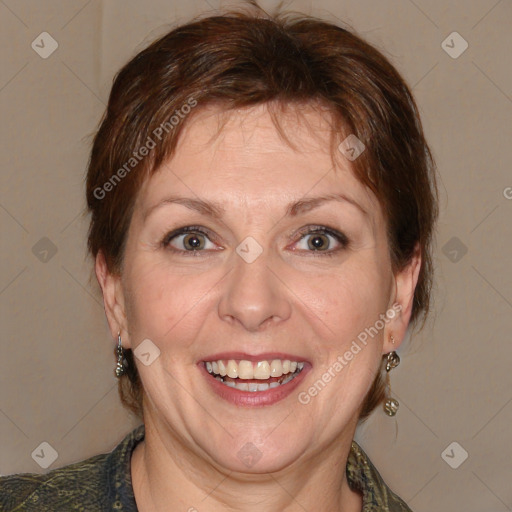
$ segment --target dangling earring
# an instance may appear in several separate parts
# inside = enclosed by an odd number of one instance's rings
[[[118,343],[116,348],[117,358],[117,362],[115,370],[115,374],[118,378],[125,374],[125,368],[123,362],[123,351],[120,332],[118,332]]]
[[[384,410],[387,415],[391,416],[395,416],[397,412],[399,407],[399,403],[396,399],[389,397],[390,391],[390,383],[389,374],[390,370],[398,366],[400,362],[400,359],[398,355],[395,351],[391,351],[391,352],[387,354],[386,369],[386,395],[390,398],[387,398],[384,404]],[[393,345],[394,343],[394,339],[391,335],[390,339]]]

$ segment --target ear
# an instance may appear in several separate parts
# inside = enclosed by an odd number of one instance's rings
[[[395,311],[395,315],[388,324],[383,345],[383,355],[398,348],[405,338],[411,316],[414,298],[414,294],[418,280],[422,258],[419,243],[416,243],[413,255],[408,265],[397,273],[394,277],[395,285],[395,290],[394,297],[389,308]],[[391,342],[391,335],[394,339],[394,343]]]
[[[101,287],[103,295],[104,308],[113,340],[117,340],[118,332],[120,332],[123,340],[123,346],[130,349],[129,337],[127,333],[127,327],[125,303],[125,299],[122,287],[121,276],[110,272],[107,265],[104,253],[100,250],[96,256],[95,265],[95,271],[97,279]]]

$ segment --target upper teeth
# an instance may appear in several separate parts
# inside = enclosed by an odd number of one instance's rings
[[[290,373],[294,373],[297,369],[302,370],[305,363],[287,360],[275,359],[271,361],[266,360],[255,362],[244,360],[237,361],[233,360],[224,361],[222,360],[206,362],[206,368],[208,372],[222,376],[227,376],[231,378],[248,379],[256,379],[265,380],[271,377],[278,377]]]

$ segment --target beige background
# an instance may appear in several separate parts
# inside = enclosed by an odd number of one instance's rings
[[[401,347],[402,365],[391,374],[393,390],[402,405],[394,420],[377,411],[356,436],[390,486],[417,512],[497,512],[512,510],[511,466],[512,384],[511,360],[512,298],[511,246],[512,178],[512,94],[511,49],[512,3],[508,0],[395,0],[327,0],[288,2],[292,8],[349,24],[386,53],[413,87],[441,175],[442,207],[435,258],[437,273],[434,319],[409,347]],[[0,473],[43,472],[30,455],[45,440],[59,453],[49,470],[109,450],[138,423],[118,404],[112,349],[98,288],[91,276],[92,263],[85,256],[86,219],[81,214],[84,204],[84,177],[91,137],[104,109],[114,73],[128,59],[173,23],[220,5],[215,1],[152,0],[143,2],[119,0],[1,0],[0,5],[0,31],[2,59],[0,85],[1,133],[1,249],[0,300],[2,325],[0,371]],[[45,30],[58,42],[58,50],[44,60],[31,47],[31,42]],[[470,44],[468,50],[453,60],[440,45],[455,30]],[[470,454],[458,469],[452,469],[440,455],[455,440]],[[261,2],[269,8],[278,2]]]

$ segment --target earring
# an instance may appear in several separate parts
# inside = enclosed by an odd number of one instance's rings
[[[116,348],[117,358],[117,362],[115,370],[115,374],[118,378],[125,374],[125,368],[123,364],[123,351],[120,332],[118,332],[118,343]]]
[[[400,362],[400,359],[398,355],[395,351],[391,351],[391,352],[387,354],[386,369],[387,373],[388,372],[392,369],[398,366]]]
[[[390,370],[398,366],[400,362],[400,359],[398,355],[395,351],[391,351],[391,352],[387,354],[386,367],[386,390],[389,392],[390,390],[390,383],[389,374]],[[384,404],[384,409],[385,413],[389,416],[395,416],[397,412],[399,407],[399,403],[396,399],[392,398],[387,398]],[[391,335],[391,341],[394,345],[394,339]],[[388,395],[389,397],[389,393],[385,393]]]

